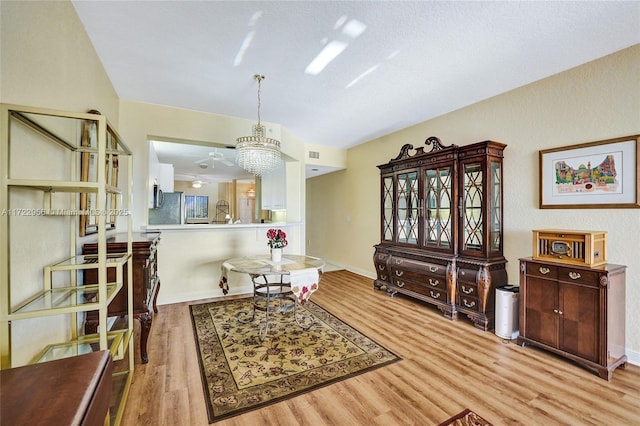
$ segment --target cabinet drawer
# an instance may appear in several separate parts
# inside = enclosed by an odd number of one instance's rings
[[[378,280],[384,281],[388,281],[389,277],[388,273],[385,272],[387,271],[382,271],[378,270],[376,275]]]
[[[374,254],[374,262],[386,263],[389,257],[389,255],[388,253],[378,252]]]
[[[389,254],[385,253],[378,253],[380,252],[374,254],[374,266],[376,270],[377,277],[379,280],[386,281],[389,279],[389,273],[388,269],[387,264],[389,258]]]
[[[460,283],[457,284],[458,292],[462,298],[462,296],[477,297],[477,287],[475,284],[463,283],[458,282]]]
[[[526,263],[526,274],[530,276],[541,277],[548,279],[556,280],[558,276],[558,267],[554,265],[546,264],[530,263]]]
[[[458,268],[457,273],[457,277],[458,281],[463,281],[469,283],[474,283],[475,285],[477,279],[478,269],[477,269]]]
[[[559,267],[558,270],[558,280],[574,283],[598,287],[599,285],[599,276],[598,272],[594,271],[590,271],[582,269],[576,269],[568,267]]]
[[[460,294],[458,298],[459,299],[459,303],[458,305],[463,308],[470,309],[474,311],[479,311],[480,303],[479,305],[479,301],[477,298],[468,296],[463,294]]]
[[[392,267],[397,267],[403,270],[411,270],[419,272],[422,274],[428,274],[434,276],[446,277],[446,266],[442,265],[418,261],[408,259],[396,258],[392,258]]]
[[[389,255],[385,253],[377,253],[374,257],[374,263],[376,267],[376,270],[379,272],[387,271],[387,263]]]
[[[393,280],[399,279],[404,280],[412,281],[423,284],[431,288],[438,288],[442,289],[446,291],[446,279],[440,276],[435,276],[430,274],[426,274],[419,272],[395,268],[396,267],[392,267],[391,276]]]
[[[413,292],[425,295],[435,300],[438,300],[443,302],[447,302],[447,293],[445,289],[441,288],[435,288],[425,284],[416,282],[409,281],[402,278],[393,277],[392,280],[393,285],[399,288],[405,289]]]

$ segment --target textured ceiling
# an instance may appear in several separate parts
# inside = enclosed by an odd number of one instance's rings
[[[346,1],[76,1],[73,3],[118,94],[122,99],[257,119],[255,73],[267,76],[262,85],[262,120],[282,125],[307,143],[348,148],[579,65],[640,42],[640,2],[546,1],[527,2]],[[315,76],[304,71],[326,45],[342,43],[343,51]],[[232,145],[235,141],[212,141]]]

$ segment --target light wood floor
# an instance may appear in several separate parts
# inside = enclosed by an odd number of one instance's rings
[[[324,273],[319,290],[313,295],[312,300],[400,356],[401,361],[279,403],[216,423],[221,425],[435,425],[468,407],[495,425],[640,425],[640,367],[631,365],[616,370],[610,382],[568,361],[532,347],[523,347],[503,341],[492,333],[476,330],[466,318],[453,322],[443,317],[439,310],[402,296],[390,298],[382,291],[373,290],[371,280],[346,271]],[[149,364],[137,366],[122,425],[207,425],[208,421],[188,304],[161,305],[154,319],[148,346]]]

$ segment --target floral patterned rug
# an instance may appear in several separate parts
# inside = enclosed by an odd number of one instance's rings
[[[254,322],[243,324],[235,316],[241,311],[251,309],[251,298],[246,298],[190,306],[210,423],[271,404],[399,360],[397,356],[340,320],[310,300],[302,307],[297,305],[298,319],[302,315],[306,316],[305,326],[312,324],[306,331],[295,322],[293,310],[287,313],[272,313],[267,337],[262,341],[259,334],[265,313],[257,311]]]

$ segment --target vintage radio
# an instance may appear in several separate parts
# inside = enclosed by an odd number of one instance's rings
[[[606,254],[606,231],[551,230],[533,230],[533,258],[575,265],[596,266],[607,263]]]

